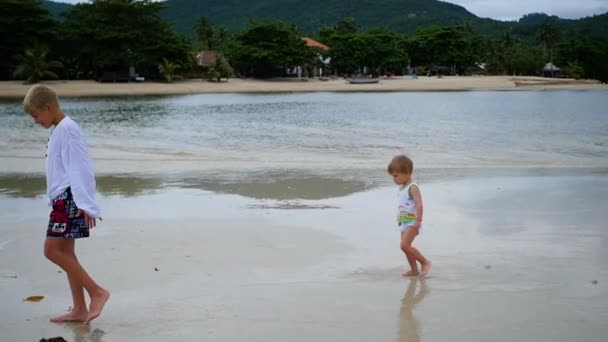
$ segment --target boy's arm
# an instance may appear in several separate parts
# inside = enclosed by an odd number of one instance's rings
[[[419,189],[416,185],[412,185],[410,189],[410,193],[416,205],[416,219],[413,225],[411,226],[419,230],[423,219],[423,203],[421,193]]]
[[[80,134],[71,135],[69,142],[66,147],[66,158],[64,159],[69,175],[70,185],[76,206],[85,214],[85,218],[95,219],[100,217],[100,210],[95,198],[96,184],[92,162],[86,145]]]

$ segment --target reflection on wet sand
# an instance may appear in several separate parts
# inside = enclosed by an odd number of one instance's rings
[[[103,337],[105,334],[105,332],[99,329],[95,329],[91,331],[91,325],[77,322],[63,324],[65,328],[70,329],[74,339],[67,339],[75,342],[103,342]]]
[[[103,195],[119,195],[129,197],[140,195],[147,192],[163,188],[165,185],[162,179],[149,177],[125,176],[97,176],[97,191]],[[0,176],[0,195],[3,195],[16,198],[33,198],[44,195],[46,191],[46,181],[44,175],[20,174],[6,174]]]
[[[40,175],[18,174],[11,174],[7,175],[0,175],[0,195],[4,195],[17,198],[34,198],[45,193],[46,189],[46,182],[45,177]]]
[[[213,170],[198,173],[186,172],[175,174],[117,174],[97,176],[97,191],[103,195],[108,196],[116,195],[127,197],[133,197],[168,188],[178,188],[195,189],[220,193],[237,195],[257,199],[270,199],[283,201],[296,199],[305,200],[318,200],[345,196],[380,186],[390,184],[384,170],[335,170],[331,173],[321,172],[316,173],[302,170],[274,170],[258,171]],[[537,176],[600,175],[608,175],[608,169],[600,168],[575,169],[561,168],[550,168],[546,169],[534,168],[527,169],[475,168],[462,169],[454,168],[422,168],[415,173],[416,179],[421,182],[444,181],[472,178],[486,178],[510,176],[521,177]],[[42,174],[6,173],[0,175],[0,195],[16,198],[34,198],[45,194],[46,186],[45,178]]]
[[[401,303],[398,340],[400,342],[417,342],[421,341],[420,330],[420,321],[415,317],[414,312],[415,307],[428,295],[430,291],[425,281],[419,281],[417,277],[413,277],[408,285]],[[420,282],[420,288],[416,294],[417,282]]]
[[[259,199],[271,199],[282,200],[295,199],[316,200],[328,198],[346,196],[367,189],[368,185],[362,181],[353,180],[314,175],[275,176],[269,175],[258,175],[252,174],[251,177],[246,177],[242,179],[229,180],[202,178],[191,178],[183,179],[178,186],[188,188],[202,189],[219,193],[235,194],[247,197]]]
[[[169,187],[195,189],[227,194],[233,194],[251,198],[262,199],[287,200],[295,199],[314,200],[345,196],[371,188],[371,183],[349,179],[338,176],[334,177],[299,173],[288,175],[279,175],[275,173],[242,173],[226,172],[221,174],[200,174],[195,177],[190,174],[178,176],[174,175],[153,176],[143,175],[102,175],[97,177],[97,189],[100,194],[107,196],[117,195],[127,197],[133,197]],[[31,174],[5,174],[0,176],[0,195],[18,198],[34,198],[45,194],[46,188],[46,182],[43,175]]]
[[[167,186],[162,178],[152,177],[122,176],[103,176],[97,178],[97,191],[106,196],[111,195],[118,195],[126,197],[133,197],[155,191]]]

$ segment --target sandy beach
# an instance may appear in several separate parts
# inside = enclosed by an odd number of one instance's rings
[[[294,92],[376,92],[399,91],[456,91],[479,90],[521,90],[564,89],[575,90],[608,89],[608,85],[591,80],[556,79],[535,77],[492,76],[464,77],[450,76],[441,78],[433,77],[421,77],[417,80],[412,80],[407,77],[396,77],[381,80],[379,84],[355,85],[349,84],[342,78],[326,81],[321,81],[317,79],[293,80],[282,79],[274,80],[230,79],[230,82],[215,83],[194,79],[176,82],[171,84],[154,82],[134,83],[100,83],[93,81],[46,81],[42,83],[53,87],[60,96],[77,97],[104,96],[182,95],[187,94],[222,93],[271,93]],[[25,85],[21,82],[15,81],[0,82],[0,98],[10,99],[23,98],[31,85]]]
[[[603,261],[608,257],[601,200],[608,190],[608,176],[604,173],[553,174],[552,176],[529,174],[430,182],[424,186],[427,217],[418,245],[435,261],[431,279],[422,282],[400,277],[404,264],[398,247],[398,233],[391,220],[394,188],[388,184],[336,198],[329,189],[320,199],[302,200],[285,187],[258,200],[246,192],[211,192],[203,188],[145,188],[140,194],[122,190],[119,182],[102,180],[116,185],[113,191],[104,192],[101,197],[106,219],[93,233],[92,238],[78,242],[81,261],[114,293],[103,315],[89,326],[48,324],[49,315],[67,310],[71,302],[63,273],[42,258],[42,223],[46,215],[41,182],[13,182],[12,194],[0,196],[0,211],[5,229],[0,229],[0,305],[2,341],[33,341],[44,337],[63,336],[69,341],[286,341],[516,341],[601,341],[606,335],[608,269]],[[34,293],[46,296],[41,303],[28,303],[21,300]]]
[[[608,315],[608,238],[604,214],[608,187],[607,91],[558,91],[520,91],[242,94],[129,97],[63,97],[62,106],[83,128],[95,163],[98,194],[104,220],[88,239],[77,241],[78,259],[113,294],[102,315],[90,324],[51,324],[48,317],[67,311],[72,304],[65,274],[44,258],[42,249],[49,210],[44,173],[46,142],[51,132],[36,126],[22,110],[21,99],[0,101],[0,304],[0,341],[33,341],[62,335],[67,341],[170,341],[335,342],[372,341],[427,342],[510,341],[593,342],[606,340]],[[415,178],[422,189],[425,213],[422,233],[415,243],[433,262],[430,277],[422,282],[400,276],[407,262],[399,249],[399,232],[395,223],[396,188],[386,171],[386,163],[397,153],[408,153],[415,159]],[[45,298],[36,304],[22,299],[39,294]],[[103,85],[108,88],[145,86],[149,84]],[[230,86],[196,82],[196,86]]]

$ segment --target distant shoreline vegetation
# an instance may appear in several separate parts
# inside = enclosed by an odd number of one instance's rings
[[[392,21],[390,12],[385,16],[386,28],[370,19],[373,13],[365,15],[354,4],[350,11],[358,15],[356,19],[332,13],[319,15],[317,21],[310,19],[308,25],[296,26],[304,19],[293,15],[293,23],[276,20],[247,21],[236,12],[232,17],[240,20],[240,26],[222,16],[230,2],[192,19],[197,11],[190,11],[180,23],[192,21],[191,29],[178,26],[179,32],[168,22],[180,7],[183,11],[193,4],[186,0],[162,2],[127,0],[97,0],[72,6],[34,0],[5,0],[0,28],[5,33],[0,45],[0,80],[20,79],[33,83],[46,79],[91,79],[110,82],[145,80],[162,80],[168,83],[183,78],[200,78],[213,81],[226,81],[232,76],[261,78],[276,77],[319,77],[332,75],[366,77],[385,75],[405,75],[413,73],[429,75],[521,75],[596,79],[608,82],[608,24],[608,14],[577,20],[566,20],[539,14],[527,15],[518,22],[501,22],[476,17],[460,6],[428,0],[412,1],[409,22],[416,22],[418,27],[411,27]],[[276,17],[284,17],[286,9],[276,4]],[[377,6],[386,12],[394,0],[384,0],[389,7]],[[306,6],[328,6],[310,0]],[[269,7],[275,0],[263,0]],[[326,0],[333,4],[339,0]]]

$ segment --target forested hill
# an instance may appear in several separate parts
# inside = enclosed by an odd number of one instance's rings
[[[222,25],[230,29],[240,29],[244,27],[249,19],[278,19],[295,24],[302,30],[306,32],[315,32],[323,26],[332,25],[345,17],[352,17],[364,28],[384,26],[403,33],[412,33],[419,27],[434,24],[458,24],[468,20],[475,20],[477,17],[462,7],[450,3],[432,0],[274,0],[169,0],[163,14],[164,19],[174,22],[179,32],[186,33],[192,28],[197,18],[203,16],[210,18],[214,24]]]
[[[407,34],[413,34],[417,29],[434,25],[454,25],[468,23],[479,33],[490,36],[498,36],[509,29],[514,36],[527,40],[534,40],[538,27],[548,16],[540,13],[526,15],[519,20],[507,22],[478,17],[460,6],[446,2],[434,0],[251,0],[167,0],[161,16],[174,25],[177,31],[189,37],[194,37],[194,25],[201,16],[207,17],[215,25],[222,26],[230,30],[239,30],[245,27],[249,20],[278,19],[295,24],[307,34],[313,34],[324,26],[332,25],[344,18],[351,17],[363,28],[386,27],[395,31]],[[595,39],[608,39],[608,13],[575,20],[552,17],[559,28],[566,36],[581,33]],[[60,13],[69,9],[71,5],[49,1],[43,1],[44,7],[58,18]]]

